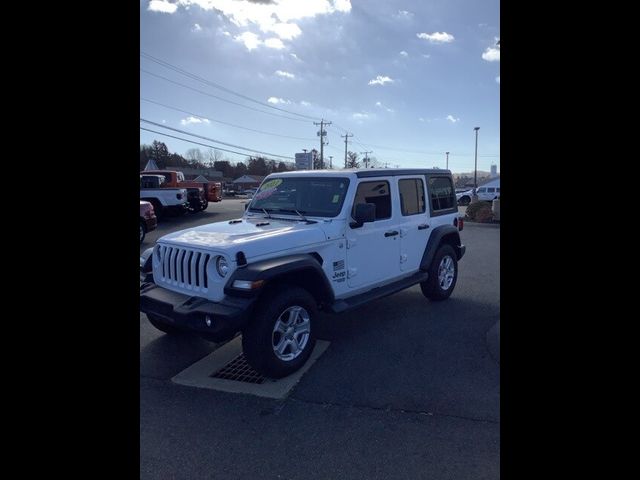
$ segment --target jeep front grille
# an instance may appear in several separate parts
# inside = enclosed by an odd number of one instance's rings
[[[156,267],[155,273],[159,275],[161,282],[187,289],[198,291],[206,292],[208,288],[208,280],[206,271],[207,263],[212,255],[183,248],[159,245],[154,253],[157,257],[159,263]]]

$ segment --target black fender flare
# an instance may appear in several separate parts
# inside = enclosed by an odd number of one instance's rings
[[[277,280],[290,279],[296,285],[305,284],[314,286],[311,293],[320,301],[324,303],[330,303],[334,301],[334,295],[333,290],[318,259],[310,254],[294,254],[256,262],[237,269],[226,283],[224,291],[226,295],[245,297],[258,296],[263,289]],[[260,288],[249,291],[232,287],[236,280],[253,281],[265,281],[264,285]],[[310,278],[310,283],[303,281]]]
[[[441,225],[432,231],[424,251],[420,265],[420,270],[427,271],[440,244],[444,242],[452,244],[457,255],[457,260],[461,259],[465,251],[464,246],[462,246],[458,229],[452,225]]]

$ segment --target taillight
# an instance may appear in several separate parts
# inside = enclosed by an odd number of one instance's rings
[[[464,226],[464,222],[463,217],[459,217],[457,220],[457,226],[459,231],[462,231]],[[455,226],[455,221],[454,224]]]

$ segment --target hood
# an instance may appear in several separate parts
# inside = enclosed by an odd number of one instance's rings
[[[233,223],[226,221],[204,225],[183,230],[166,235],[159,239],[158,243],[195,248],[211,249],[220,252],[226,252],[233,260],[237,251],[243,251],[247,259],[272,252],[290,249],[294,247],[326,241],[326,236],[322,228],[318,228],[322,223],[307,224],[301,221],[284,221],[271,218],[243,218],[241,222]]]

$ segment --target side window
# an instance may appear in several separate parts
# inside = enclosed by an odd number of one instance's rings
[[[372,203],[376,205],[376,220],[386,219],[391,217],[391,199],[389,182],[385,181],[373,181],[371,182],[363,182],[359,184],[357,190],[352,211],[352,216],[355,216],[355,205],[362,203]]]
[[[491,187],[490,187],[487,189],[488,193],[493,193],[495,192],[495,188]]]
[[[496,190],[499,194],[500,192],[500,187],[497,187]]]
[[[452,183],[450,177],[429,177],[429,190],[431,203],[431,207],[434,212],[456,208],[456,200]]]
[[[425,212],[425,208],[424,185],[422,179],[401,179],[399,182],[399,189],[401,210],[403,216],[413,215]]]
[[[486,192],[486,188],[484,187],[482,187],[478,189],[478,193],[484,193]]]

